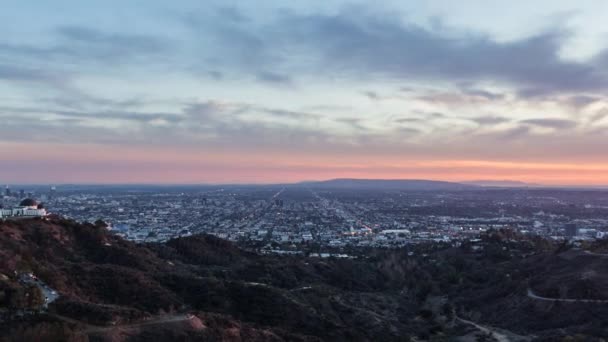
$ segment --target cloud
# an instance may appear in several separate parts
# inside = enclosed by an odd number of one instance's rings
[[[498,101],[505,98],[503,93],[475,87],[480,81],[513,86],[521,97],[530,98],[565,92],[602,92],[608,87],[608,75],[604,73],[608,51],[603,51],[595,58],[581,62],[562,59],[560,51],[571,35],[562,29],[549,29],[524,38],[507,41],[496,41],[486,34],[461,30],[443,25],[426,27],[403,19],[398,13],[369,6],[346,7],[333,13],[278,10],[254,19],[235,7],[222,6],[213,10],[178,15],[179,22],[190,30],[187,36],[171,37],[160,34],[137,34],[125,32],[111,32],[83,26],[62,26],[53,31],[55,40],[47,45],[8,44],[0,42],[0,56],[21,56],[44,63],[54,60],[64,65],[94,62],[111,68],[118,62],[137,67],[160,64],[174,71],[189,73],[193,70],[220,80],[227,73],[271,84],[292,84],[302,75],[325,79],[335,78],[439,82],[458,84],[462,96],[479,101]],[[188,41],[184,47],[179,41]]]
[[[408,137],[409,136],[413,136],[421,133],[421,131],[415,128],[407,127],[399,127],[395,129],[395,130],[399,136],[404,136]]]
[[[529,136],[530,132],[530,128],[526,126],[519,126],[497,133],[499,134],[488,135],[494,142],[503,140],[504,141],[512,141],[517,140],[521,138]]]
[[[62,76],[45,70],[26,68],[15,65],[6,65],[0,64],[0,80],[26,82],[35,82],[48,84],[57,86],[68,81],[68,77],[64,75]]]
[[[65,39],[73,43],[81,43],[93,46],[100,46],[107,49],[113,49],[125,51],[132,51],[153,52],[163,49],[166,44],[157,37],[142,35],[128,34],[122,33],[118,34],[112,33],[107,33],[89,28],[76,26],[65,26],[57,29],[57,32]]]
[[[282,85],[288,85],[292,83],[292,81],[289,76],[273,72],[263,71],[258,73],[257,72],[256,78],[257,80],[268,83]]]
[[[224,111],[229,105],[222,103],[218,101],[208,101],[201,103],[195,103],[189,104],[183,109],[184,113],[190,117],[193,117],[203,119],[210,119],[214,115],[219,112]]]
[[[11,80],[19,80],[19,81],[23,80],[27,81],[40,79],[40,74],[32,70],[27,70],[10,66],[4,65],[0,65],[0,79]]]
[[[364,96],[371,100],[373,100],[375,101],[380,99],[381,98],[379,94],[373,91],[366,91],[362,92]]]
[[[520,123],[527,124],[546,128],[561,129],[568,129],[573,128],[577,126],[577,122],[572,120],[565,119],[547,118],[540,118],[536,119],[521,120]]]
[[[270,108],[257,106],[258,107],[254,107],[259,111],[281,118],[287,118],[297,120],[310,120],[308,119],[316,120],[320,119],[320,115],[311,113],[294,111]]]
[[[428,113],[423,113],[430,119],[443,119],[447,117],[444,113],[438,112],[430,112]]]
[[[224,73],[220,72],[221,71],[212,70],[207,72],[208,75],[215,80],[222,80],[224,77]]]
[[[510,119],[505,117],[499,116],[477,116],[479,117],[471,118],[470,120],[480,125],[492,125],[504,123],[510,121]]]
[[[567,99],[567,103],[576,108],[582,108],[601,100],[601,98],[596,96],[582,95],[574,95],[576,96],[572,96]]]
[[[507,82],[526,89],[540,91],[578,90],[604,88],[608,83],[605,77],[591,65],[561,60],[558,52],[567,35],[561,32],[547,32],[513,42],[500,43],[480,34],[465,34],[449,36],[411,24],[403,24],[399,18],[389,15],[380,16],[365,12],[351,13],[332,15],[314,15],[304,16],[294,15],[282,21],[289,24],[287,30],[299,44],[304,44],[317,51],[325,63],[330,67],[355,73],[380,74],[389,77],[432,79],[451,79],[456,81],[482,80],[486,79]]]
[[[501,100],[505,98],[505,95],[500,93],[493,92],[482,89],[468,89],[466,88],[462,90],[465,94],[476,97],[480,97],[493,101],[497,100]]]
[[[199,102],[183,102],[179,110],[172,113],[137,111],[68,111],[43,108],[0,108],[0,142],[25,142],[29,144],[43,144],[55,142],[76,146],[84,144],[101,144],[109,146],[126,146],[152,151],[159,149],[183,151],[196,155],[197,151],[237,151],[241,154],[256,153],[260,154],[283,153],[296,157],[300,155],[378,158],[439,158],[489,159],[512,158],[519,160],[534,158],[549,160],[559,154],[561,158],[601,158],[603,151],[602,143],[608,136],[605,130],[579,132],[568,128],[558,129],[546,132],[537,132],[534,126],[571,127],[540,119],[518,123],[516,127],[480,131],[450,124],[428,126],[426,117],[421,113],[419,121],[397,119],[401,124],[396,123],[380,128],[370,123],[366,117],[330,119],[316,114],[235,102],[210,100]],[[446,122],[450,122],[451,117],[445,117]]]
[[[147,123],[160,120],[175,123],[183,121],[184,117],[180,114],[164,113],[137,112],[127,111],[101,111],[91,112],[71,111],[51,109],[16,107],[10,107],[4,106],[0,108],[0,117],[7,119],[24,119],[26,123],[32,119],[25,119],[23,115],[28,115],[47,122],[83,123],[87,120],[119,120],[136,122],[141,123]]]
[[[502,99],[501,97],[490,98],[486,96],[473,95],[468,93],[457,91],[428,91],[421,95],[415,96],[414,99],[420,101],[435,105],[441,105],[450,107],[459,106],[467,106],[485,104]]]
[[[100,109],[111,108],[123,110],[130,108],[142,106],[148,103],[142,99],[137,98],[121,99],[117,99],[103,98],[89,95],[80,91],[68,88],[63,90],[67,91],[61,96],[40,99],[36,101],[45,104],[56,105],[62,108],[77,109],[83,110],[89,106],[95,106],[98,110]]]
[[[404,20],[397,14],[375,9],[370,5],[344,9],[332,14],[315,12],[305,14],[286,10],[276,11],[274,17],[268,16],[262,22],[250,20],[229,20],[225,18],[240,17],[224,9],[226,13],[213,17],[188,17],[184,22],[198,33],[208,34],[217,40],[223,63],[235,63],[237,67],[255,74],[271,65],[322,77],[337,75],[355,78],[377,78],[408,80],[436,80],[466,83],[486,81],[499,82],[516,87],[523,97],[554,93],[604,90],[608,85],[608,78],[597,60],[578,62],[562,59],[559,51],[571,35],[562,29],[550,29],[527,37],[509,41],[497,41],[482,33],[460,31],[456,28],[433,27],[429,28]],[[470,88],[466,94],[491,100],[500,100],[504,95],[482,89]]]
[[[281,149],[291,152],[346,153],[365,155],[412,153],[431,157],[443,155],[504,157],[517,154],[510,144],[525,143],[542,155],[541,148],[566,141],[590,153],[603,149],[600,129],[607,116],[601,110],[608,81],[605,52],[590,60],[566,60],[559,56],[570,34],[553,28],[522,38],[498,41],[486,34],[442,26],[423,26],[394,13],[385,13],[371,5],[325,12],[312,7],[305,11],[244,12],[236,8],[222,7],[179,16],[179,26],[155,28],[140,34],[122,27],[64,26],[53,29],[36,43],[5,38],[0,43],[0,81],[30,87],[30,92],[14,92],[14,101],[0,109],[0,141],[19,139],[62,140],[77,144],[89,141],[179,147],[183,146],[266,150]],[[127,87],[110,88],[123,76],[133,82]],[[526,113],[552,113],[553,119],[540,115],[527,119]],[[286,86],[297,85],[299,91],[280,93]],[[64,82],[71,86],[58,91],[56,84]],[[157,63],[163,66],[161,73],[151,68]],[[47,89],[30,86],[30,82],[43,84]],[[261,84],[275,87],[256,87]]]
[[[93,62],[110,67],[115,66],[116,62],[126,63],[133,66],[140,66],[143,58],[149,62],[162,60],[161,56],[167,56],[175,46],[175,42],[167,38],[150,35],[141,35],[125,33],[110,33],[86,27],[74,26],[65,26],[54,29],[52,42],[45,45],[12,44],[0,42],[0,55],[12,59],[20,57],[39,63],[44,63],[45,67],[52,67],[63,70],[68,64],[81,64],[87,62]],[[48,62],[58,62],[54,65]]]
[[[424,120],[420,118],[414,118],[409,117],[405,118],[397,118],[393,120],[394,122],[399,123],[416,123],[423,122]]]
[[[589,122],[593,124],[593,123],[598,122],[602,120],[607,117],[608,117],[608,108],[602,108],[602,109],[596,112],[589,118]]]
[[[352,129],[360,131],[365,131],[369,129],[362,123],[363,120],[359,118],[336,118],[335,121],[343,124]]]
[[[241,23],[250,21],[250,18],[244,14],[238,9],[234,7],[228,7],[224,6],[217,9],[216,14],[221,18],[229,21]]]

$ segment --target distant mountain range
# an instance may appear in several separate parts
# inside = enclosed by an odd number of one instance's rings
[[[303,185],[320,188],[347,189],[401,190],[427,191],[438,190],[472,190],[487,187],[514,188],[537,187],[548,187],[541,184],[509,180],[480,180],[456,182],[416,179],[362,179],[341,178],[322,181],[311,181],[298,183],[295,185]]]
[[[479,186],[486,187],[543,187],[543,185],[535,183],[528,183],[519,181],[505,180],[475,180],[471,181],[460,182],[463,184]]]
[[[314,187],[340,189],[363,189],[386,190],[416,190],[420,191],[439,190],[464,190],[477,188],[476,185],[442,181],[411,179],[345,179],[335,179],[323,181],[309,182],[303,182],[297,184]]]
[[[608,189],[608,185],[551,185],[510,180],[479,180],[455,182],[419,179],[368,179],[346,178],[338,178],[329,180],[311,181],[306,181],[294,183],[236,183],[214,184],[94,184],[60,184],[61,191],[80,191],[84,190],[107,191],[123,190],[128,191],[141,191],[145,192],[158,190],[167,191],[184,191],[194,188],[203,188],[214,189],[234,187],[242,188],[247,187],[272,186],[294,187],[303,186],[322,188],[365,190],[402,190],[423,191],[446,190],[471,190],[489,188],[542,188],[565,189]],[[13,189],[33,189],[37,191],[47,191],[49,185],[33,185],[12,185]]]

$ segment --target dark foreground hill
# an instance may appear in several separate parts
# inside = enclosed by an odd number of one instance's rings
[[[477,246],[417,246],[409,257],[405,250],[371,251],[356,259],[323,259],[304,257],[266,256],[244,251],[226,241],[203,235],[172,240],[164,244],[138,245],[111,235],[102,224],[81,224],[57,218],[49,220],[0,221],[0,341],[333,341],[490,340],[597,340],[608,337],[608,258],[599,253],[592,254],[536,239],[528,239],[505,231],[489,233]],[[44,308],[44,298],[54,291],[60,296]]]

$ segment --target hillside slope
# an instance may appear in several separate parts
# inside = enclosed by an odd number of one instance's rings
[[[0,221],[0,340],[16,341],[31,340],[85,341],[90,340],[131,341],[163,340],[208,341],[320,341],[398,341],[412,338],[441,340],[453,336],[472,338],[497,327],[504,329],[496,336],[525,336],[551,340],[565,335],[608,336],[606,325],[599,317],[607,317],[606,306],[575,302],[564,304],[542,301],[526,296],[531,287],[537,295],[587,299],[608,299],[605,258],[580,251],[564,249],[545,241],[493,233],[484,238],[485,249],[475,251],[466,245],[459,248],[422,245],[414,248],[415,256],[409,256],[403,251],[369,251],[359,259],[329,259],[265,256],[245,251],[226,241],[203,235],[171,240],[164,244],[137,245],[108,233],[103,224],[81,224],[59,218],[47,220]],[[45,308],[43,297],[56,290],[58,297]],[[30,273],[39,280],[27,280]]]

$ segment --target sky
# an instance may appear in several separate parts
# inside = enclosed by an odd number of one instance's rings
[[[0,183],[188,183],[267,183],[338,178],[407,178],[458,181],[483,180],[514,180],[552,185],[608,185],[608,27],[605,23],[608,1],[575,0],[497,1],[492,0],[428,1],[194,1],[14,1],[0,0],[0,167]]]

